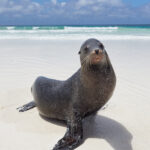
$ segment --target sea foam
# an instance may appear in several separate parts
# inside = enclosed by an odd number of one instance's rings
[[[104,40],[120,40],[120,39],[124,40],[133,39],[144,39],[146,40],[150,39],[150,27],[140,27],[142,26],[137,27],[121,26],[0,26],[0,39],[27,39],[38,40],[63,39],[67,39],[77,40],[91,38],[96,38]]]

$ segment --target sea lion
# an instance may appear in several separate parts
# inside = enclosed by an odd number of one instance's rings
[[[45,117],[58,119],[66,121],[67,125],[67,131],[62,139],[61,138],[52,150],[70,150],[75,148],[80,145],[83,137],[82,120],[87,116],[98,111],[101,107],[105,105],[112,95],[116,84],[116,77],[110,61],[107,53],[102,43],[96,39],[87,39],[82,45],[79,52],[81,65],[80,69],[68,79],[64,81],[60,81],[43,77],[38,77],[35,81],[32,87],[32,93],[35,100],[17,109],[22,112],[32,108],[36,106],[38,109],[40,114]]]

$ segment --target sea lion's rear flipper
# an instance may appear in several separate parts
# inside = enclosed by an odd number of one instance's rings
[[[17,108],[17,109],[19,112],[23,112],[33,108],[37,106],[36,105],[34,101],[32,101],[22,106]]]
[[[71,121],[67,121],[67,131],[62,139],[59,140],[53,149],[54,150],[72,150],[79,146],[82,142],[83,135],[82,122],[81,116],[76,113],[75,113]]]

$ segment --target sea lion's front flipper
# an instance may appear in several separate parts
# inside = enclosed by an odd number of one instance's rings
[[[73,116],[74,116],[71,121],[67,121],[67,131],[62,139],[60,139],[53,149],[54,150],[72,150],[81,144],[83,136],[82,121],[82,119],[80,115],[76,112]]]
[[[32,101],[22,106],[17,108],[17,109],[19,112],[23,112],[33,108],[37,106],[36,105],[34,101]]]

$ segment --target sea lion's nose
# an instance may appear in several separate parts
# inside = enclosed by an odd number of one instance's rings
[[[99,51],[100,50],[95,50],[95,52],[98,56]]]
[[[104,51],[100,49],[96,49],[95,48],[94,53],[98,55],[98,54],[102,54],[103,52]]]

